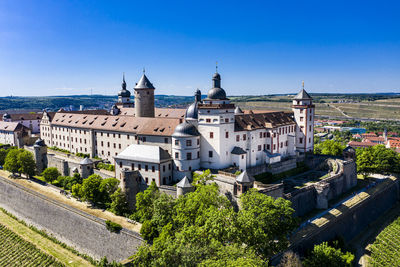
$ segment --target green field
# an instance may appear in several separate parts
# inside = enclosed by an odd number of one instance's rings
[[[319,96],[315,99],[314,103],[316,107],[316,115],[338,117],[360,118],[371,119],[396,120],[400,120],[400,98],[396,97],[385,99],[379,99],[370,101],[366,100],[360,100],[357,102],[353,102],[337,103],[341,101],[350,101],[349,96],[345,96],[342,98],[336,98]],[[243,109],[274,110],[291,110],[291,98],[294,96],[261,96],[257,97],[232,97],[232,101]]]
[[[388,226],[377,236],[375,241],[370,247],[371,255],[370,264],[373,266],[400,266],[400,216],[395,221]]]
[[[0,251],[0,266],[64,266],[53,257],[49,255],[44,253],[31,243],[26,241],[19,236],[15,233],[0,223],[0,242],[1,246]]]

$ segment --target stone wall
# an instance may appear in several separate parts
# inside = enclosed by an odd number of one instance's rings
[[[328,201],[333,199],[348,191],[357,184],[356,165],[354,160],[345,161],[338,159],[328,159],[332,169],[330,176],[318,182],[311,184],[287,194],[284,194],[284,197],[292,202],[292,206],[295,210],[295,215],[302,216],[317,208],[320,209],[324,209],[328,208]],[[315,161],[312,163],[314,166],[327,164],[327,160],[322,158],[324,160]]]
[[[287,171],[293,169],[297,167],[296,162],[297,164],[297,161],[295,157],[291,157],[291,158],[282,159],[282,161],[270,164],[265,164],[259,165],[252,167],[246,169],[249,174],[254,176],[255,175],[263,173],[268,172],[275,174]]]
[[[110,260],[115,260],[120,261],[134,254],[137,248],[143,241],[140,235],[131,231],[124,229],[118,234],[109,232],[106,228],[104,221],[96,217],[50,199],[38,193],[0,177],[0,206],[4,208],[26,222],[46,231],[53,235],[61,241],[76,248],[76,249],[97,259],[105,256]]]
[[[370,189],[366,193],[360,193],[360,196],[356,195],[351,199],[317,220],[323,220],[327,221],[323,224],[319,222],[321,226],[313,222],[298,232],[292,237],[290,249],[302,254],[308,249],[312,248],[314,244],[318,244],[341,236],[347,241],[351,240],[365,229],[375,220],[391,208],[399,199],[399,179],[388,179],[377,186]]]

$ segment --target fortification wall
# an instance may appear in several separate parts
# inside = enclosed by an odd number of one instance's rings
[[[339,236],[343,237],[347,242],[360,233],[371,223],[388,210],[399,200],[399,180],[394,178],[388,179],[377,186],[355,196],[321,218],[314,221],[294,235],[291,240],[291,249],[302,254],[307,249],[311,248],[316,244],[333,239]]]
[[[271,164],[264,164],[252,167],[246,169],[249,174],[254,176],[255,175],[262,173],[269,172],[273,174],[275,174],[283,172],[296,168],[297,161],[296,158],[290,158],[286,159],[283,159],[283,161]]]
[[[4,208],[26,222],[46,231],[50,233],[60,240],[82,252],[100,260],[104,255],[110,260],[115,260],[120,261],[134,254],[137,248],[143,241],[139,234],[124,229],[118,234],[109,232],[106,228],[104,221],[96,217],[50,199],[36,192],[13,183],[6,179],[0,177],[0,206]]]

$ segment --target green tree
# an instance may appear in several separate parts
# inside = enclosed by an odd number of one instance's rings
[[[343,149],[346,147],[340,143],[340,142],[332,140],[327,140],[325,141],[315,145],[314,148],[314,153],[319,154],[327,155],[338,156],[342,155]]]
[[[163,194],[148,201],[152,206],[148,206],[152,211],[142,225],[142,236],[151,241],[152,246],[146,244],[141,246],[133,258],[133,265],[157,266],[267,266],[267,259],[274,251],[287,245],[287,237],[289,232],[295,224],[293,217],[293,211],[290,207],[290,202],[282,199],[276,201],[272,198],[255,191],[247,192],[248,196],[240,199],[244,211],[236,212],[226,196],[220,194],[216,183],[207,184],[199,182],[195,191],[184,195],[176,199],[171,199]],[[250,234],[253,239],[261,240],[261,245],[256,244],[246,236]]]
[[[264,194],[258,193],[256,189],[250,189],[247,193],[242,195],[240,200],[242,204],[241,209],[238,214],[238,221],[240,226],[242,241],[252,247],[265,258],[268,258],[287,247],[288,245],[287,233],[295,228],[297,222],[293,215],[294,210],[291,206],[291,202],[282,198],[275,199]]]
[[[22,150],[18,155],[17,160],[18,158],[18,165],[20,166],[19,171],[19,172],[24,174],[28,177],[29,177],[35,174],[36,164],[32,153],[28,151],[24,150]]]
[[[42,173],[43,178],[44,176],[45,181],[49,183],[54,181],[57,180],[58,177],[61,176],[61,175],[57,168],[55,167],[48,167],[50,168],[46,168]]]
[[[7,150],[3,149],[0,149],[0,166],[3,166],[5,162],[5,159],[7,155]]]
[[[357,161],[356,159],[357,167],[357,171],[365,176],[372,173],[381,173],[400,172],[400,157],[396,152],[391,149],[385,148],[385,145],[377,145],[375,146],[361,149],[357,149]]]
[[[298,255],[295,253],[291,251],[288,251],[283,254],[283,255],[278,266],[279,267],[301,267],[303,266],[301,261]]]
[[[111,196],[118,188],[119,181],[115,178],[109,178],[105,179],[102,179],[99,188],[99,190],[101,194],[101,199],[100,197],[99,202],[103,203],[107,206],[110,206],[111,202],[112,202],[111,197]]]
[[[305,267],[318,267],[323,266],[328,267],[347,266],[351,267],[354,260],[354,255],[349,252],[344,253],[339,249],[334,248],[329,246],[327,242],[325,242],[318,245],[315,245],[313,250],[310,256],[303,262]]]
[[[7,154],[6,159],[5,157],[4,169],[13,173],[14,174],[20,171],[21,166],[18,160],[18,156],[21,151],[18,149],[11,149]]]
[[[128,205],[127,200],[125,195],[122,191],[121,188],[118,188],[115,192],[110,195],[111,201],[110,210],[114,213],[118,215],[123,215],[123,214],[128,212]]]
[[[79,199],[81,199],[83,196],[82,188],[82,184],[76,184],[72,186],[71,191],[73,196]]]
[[[83,200],[88,201],[94,204],[99,203],[101,203],[102,197],[102,193],[100,190],[100,185],[102,181],[102,177],[96,174],[91,174],[88,178],[84,179],[83,184],[82,182],[81,195]]]
[[[159,190],[155,183],[156,182],[152,182],[148,188],[143,192],[139,192],[136,196],[136,211],[132,216],[133,219],[138,221],[143,222],[146,220],[150,220],[152,218],[153,214],[153,204],[154,200],[158,198],[160,194]]]

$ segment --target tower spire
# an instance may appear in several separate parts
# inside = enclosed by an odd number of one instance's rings
[[[216,61],[216,73],[218,73],[218,61]]]
[[[143,67],[143,74],[145,74],[145,67]]]
[[[304,81],[302,81],[302,88],[304,91]]]
[[[123,71],[123,76],[122,89],[125,90],[126,90],[126,83],[125,78],[125,74]]]

